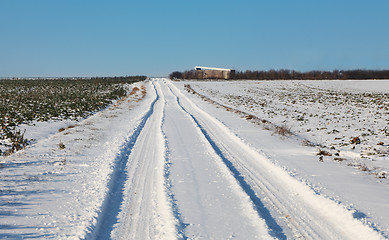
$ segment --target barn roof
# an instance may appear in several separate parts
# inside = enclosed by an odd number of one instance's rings
[[[212,70],[225,71],[229,71],[229,72],[233,70],[231,69],[219,68],[207,67],[197,66],[196,65],[195,70]]]

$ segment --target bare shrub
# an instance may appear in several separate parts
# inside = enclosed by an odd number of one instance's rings
[[[361,142],[360,138],[359,137],[356,137],[352,138],[350,142],[353,144],[360,144]]]
[[[331,156],[333,155],[329,152],[321,149],[319,149],[319,153],[318,151],[317,155],[324,156]]]
[[[71,129],[76,127],[78,125],[76,124],[77,125],[72,125],[68,126],[65,128],[63,127],[58,130],[58,132],[62,132],[68,129]]]
[[[130,93],[129,95],[134,95],[137,91],[141,90],[137,87],[134,87]]]
[[[386,174],[387,176],[386,172],[382,171],[378,173],[376,173],[377,178],[386,178]]]
[[[363,171],[369,171],[368,167],[365,165],[361,164],[359,167],[360,170]]]
[[[306,139],[305,138],[302,142],[303,145],[306,146],[312,147],[316,146],[316,144]]]
[[[293,135],[292,131],[291,133],[291,128],[285,124],[281,125],[283,126],[276,126],[274,132],[277,134],[282,136]]]
[[[61,150],[65,149],[65,147],[64,143],[60,142],[58,145],[59,149]]]

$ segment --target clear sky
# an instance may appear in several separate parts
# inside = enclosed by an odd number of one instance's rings
[[[200,0],[196,1],[182,0],[147,0],[141,1],[119,0],[0,0],[0,77],[53,76],[112,76],[131,75],[166,76],[174,70],[182,71],[192,69],[195,65],[233,68],[239,70],[295,69],[300,71],[344,69],[389,69],[389,0],[383,0],[242,0]]]

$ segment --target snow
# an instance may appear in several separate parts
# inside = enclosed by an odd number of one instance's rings
[[[234,115],[222,108],[217,108],[195,97],[191,94],[193,101],[200,107],[208,112],[212,111],[212,115],[222,122],[246,143],[255,148],[258,152],[262,152],[274,163],[284,168],[289,174],[310,186],[316,193],[331,199],[354,212],[355,217],[370,225],[378,230],[383,232],[386,237],[388,236],[389,223],[389,214],[388,209],[382,206],[387,206],[387,200],[389,196],[388,185],[387,179],[380,179],[373,175],[349,166],[344,162],[331,161],[330,157],[325,157],[323,162],[318,162],[317,147],[311,147],[303,146],[294,139],[276,136],[270,131],[263,131],[262,128],[242,120],[240,116]],[[221,102],[226,101],[225,97],[219,97],[229,94],[234,91],[241,92],[243,87],[252,89],[258,85],[266,84],[274,89],[278,86],[283,86],[295,83],[287,81],[263,82],[244,81],[240,82],[187,82],[178,83],[183,91],[185,84],[189,84],[197,90],[204,92],[213,92],[217,91],[222,93],[217,98],[211,93],[212,99]],[[389,81],[375,82],[370,82],[370,89],[379,89],[389,91],[385,87]],[[304,84],[319,84],[323,86],[331,87],[332,81],[303,81]],[[377,165],[381,162],[377,160],[365,164],[374,163],[376,166],[385,167],[385,165]],[[348,87],[355,86],[355,81],[345,85]],[[371,87],[376,84],[380,87]],[[301,80],[296,82],[301,84]]]
[[[366,167],[373,175],[382,172],[389,172],[388,163],[389,150],[388,146],[389,140],[388,116],[389,110],[389,81],[359,81],[248,81],[226,82],[193,82],[192,87],[196,90],[227,106],[252,114],[281,126],[285,124],[301,137],[319,145],[334,156],[338,154],[340,159],[347,158],[351,164],[357,167]],[[358,136],[362,144],[351,144],[350,140]],[[367,90],[362,91],[363,87]],[[380,142],[384,143],[378,146]]]
[[[76,124],[72,122],[51,122],[27,127],[26,133],[37,141],[26,149],[1,160],[0,197],[0,238],[18,239],[23,238],[56,239],[282,239],[290,238],[327,239],[376,239],[389,238],[389,183],[373,173],[380,171],[388,171],[387,158],[374,155],[368,160],[359,154],[378,140],[389,142],[383,135],[366,135],[363,144],[354,150],[337,145],[342,157],[351,158],[340,162],[324,156],[324,162],[318,161],[317,148],[300,144],[303,137],[313,141],[322,138],[327,147],[335,142],[318,129],[315,138],[302,130],[320,124],[320,120],[312,117],[304,124],[293,127],[298,136],[278,136],[258,125],[186,91],[184,85],[189,84],[197,91],[218,102],[263,118],[272,115],[271,121],[279,125],[284,119],[278,115],[265,113],[270,109],[282,109],[282,102],[265,93],[269,89],[278,96],[301,88],[324,89],[330,93],[340,90],[356,94],[368,91],[386,97],[388,81],[360,82],[345,81],[237,82],[173,82],[167,79],[150,79],[132,86],[145,86],[148,92],[143,99],[140,92],[119,103],[77,123],[75,127],[58,133],[59,128]],[[386,122],[385,110],[364,105],[356,118],[368,117],[369,110],[378,112],[375,124],[367,123],[374,130]],[[313,112],[323,103],[307,106],[302,101],[284,108],[290,111]],[[325,111],[343,112],[342,106],[330,103]],[[358,163],[376,170],[367,173],[351,165]],[[356,134],[356,130],[350,133],[341,128],[345,121],[336,126],[340,134]],[[360,128],[358,120],[352,120],[353,128]],[[250,108],[242,99],[252,99]],[[265,100],[269,104],[261,109],[260,102]],[[356,106],[351,102],[349,107],[352,111]],[[65,149],[59,148],[59,143],[64,143]]]
[[[218,156],[191,116],[181,105],[177,97],[165,86],[165,93],[168,100],[165,112],[164,134],[168,140],[169,152],[168,158],[172,164],[169,176],[171,177],[172,190],[175,194],[174,198],[177,203],[177,209],[182,209],[180,214],[184,217],[180,220],[184,223],[191,223],[185,227],[184,236],[193,239],[228,239],[234,237],[243,239],[249,237],[253,239],[270,238],[265,221],[258,216],[250,200]]]
[[[137,125],[152,99],[152,94],[137,104],[134,100],[140,96],[133,96],[130,102],[126,101],[116,108],[112,107],[93,116],[79,123],[77,127],[59,133],[56,128],[57,133],[39,141],[27,149],[2,160],[1,178],[0,182],[2,210],[0,238],[38,238],[53,239],[82,238],[96,221],[97,216],[108,190],[107,181],[110,179],[116,155],[124,141]],[[61,142],[66,146],[62,151],[57,145]]]

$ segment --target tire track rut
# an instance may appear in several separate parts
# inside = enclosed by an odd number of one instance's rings
[[[155,94],[155,98],[150,105],[149,109],[146,113],[140,120],[140,122],[123,144],[115,159],[115,164],[108,185],[108,191],[100,212],[96,220],[96,224],[90,227],[89,232],[86,237],[86,239],[111,239],[111,234],[116,227],[115,224],[117,224],[119,220],[119,215],[122,210],[122,206],[128,193],[124,191],[127,179],[129,179],[128,164],[131,159],[130,155],[131,155],[138,140],[144,130],[147,123],[155,111],[155,107],[160,99],[160,93],[159,95],[155,82],[153,86]]]

